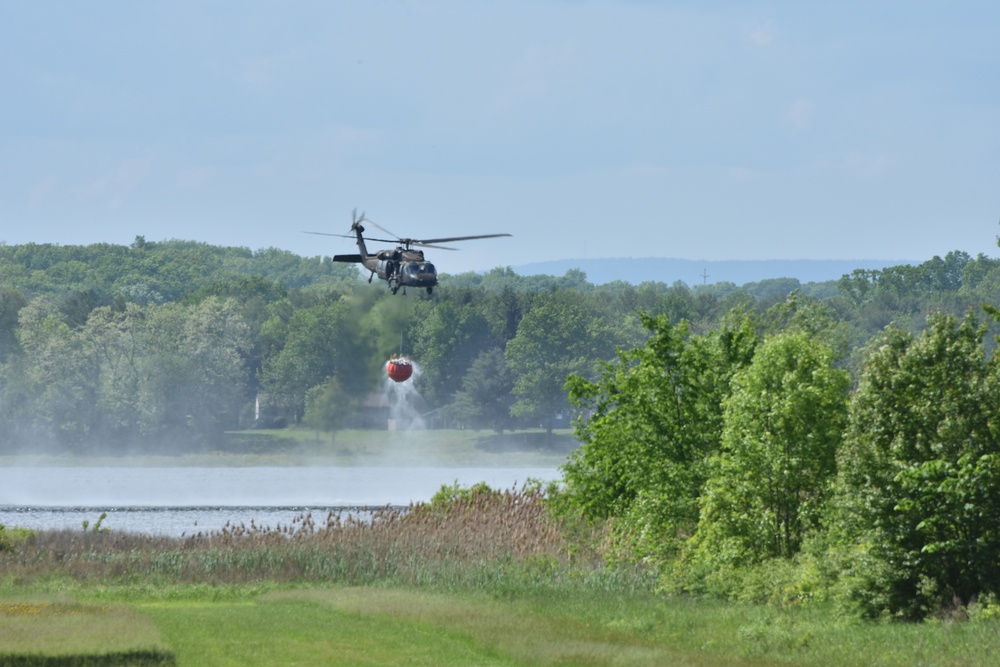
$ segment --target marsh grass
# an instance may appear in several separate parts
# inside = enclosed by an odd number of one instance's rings
[[[417,504],[406,508],[376,508],[367,513],[331,512],[318,520],[308,513],[283,526],[235,525],[185,538],[152,537],[127,533],[83,531],[39,531],[15,548],[0,553],[0,565],[9,579],[28,582],[60,577],[81,582],[99,582],[243,585],[264,582],[364,585],[382,582],[447,589],[513,589],[555,581],[587,581],[594,585],[621,586],[623,578],[633,577],[635,586],[653,586],[649,573],[606,568],[601,549],[603,536],[596,527],[593,534],[569,542],[557,520],[548,515],[539,490],[487,490],[442,502]]]

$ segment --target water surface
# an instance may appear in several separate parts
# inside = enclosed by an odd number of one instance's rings
[[[103,511],[109,513],[102,525],[113,530],[177,536],[218,529],[229,524],[289,525],[296,516],[308,513],[320,524],[328,512],[357,507],[403,506],[428,500],[445,484],[468,486],[482,481],[497,489],[514,489],[529,479],[548,481],[560,478],[556,468],[329,467],[0,467],[0,524],[38,529],[79,529],[84,519],[93,524]]]

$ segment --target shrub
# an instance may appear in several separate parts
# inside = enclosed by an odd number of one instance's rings
[[[16,546],[25,542],[35,534],[32,530],[24,528],[14,527],[10,528],[0,523],[0,552],[9,551],[13,550]]]

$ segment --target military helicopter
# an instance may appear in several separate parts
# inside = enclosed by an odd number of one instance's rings
[[[386,281],[393,295],[402,287],[405,295],[405,287],[426,288],[428,295],[438,283],[436,270],[433,264],[425,259],[423,251],[410,248],[414,246],[447,250],[456,250],[450,247],[434,245],[438,243],[511,236],[505,233],[428,239],[398,238],[388,239],[364,237],[365,228],[361,222],[370,224],[390,236],[397,236],[366,217],[363,211],[359,217],[356,210],[352,214],[352,224],[350,229],[354,236],[319,232],[304,232],[312,234],[350,238],[356,238],[360,254],[335,255],[332,261],[341,262],[360,263],[371,272],[368,279],[369,284],[375,275]],[[398,244],[396,248],[379,250],[373,254],[369,253],[365,244],[365,240]]]

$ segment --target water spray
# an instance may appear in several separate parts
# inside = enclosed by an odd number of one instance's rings
[[[386,379],[384,383],[383,390],[389,410],[389,430],[422,430],[426,428],[423,416],[426,412],[426,402],[416,389],[414,384],[421,374],[421,370],[418,364],[402,354],[403,334],[401,330],[400,337],[400,353],[392,355],[385,365]]]

